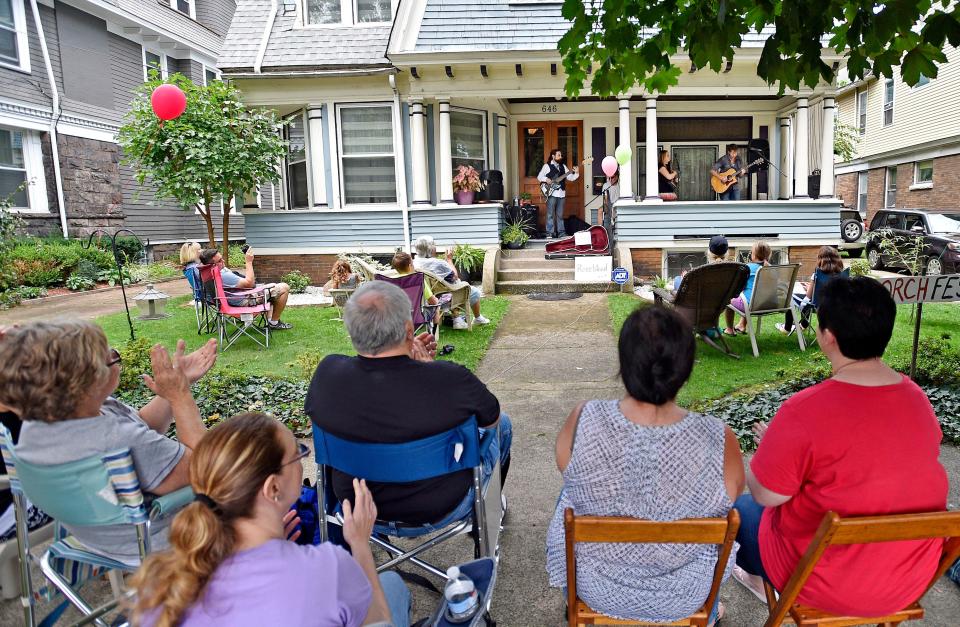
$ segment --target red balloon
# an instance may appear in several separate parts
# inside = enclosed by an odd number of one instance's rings
[[[172,120],[183,114],[187,105],[185,93],[178,86],[171,84],[163,84],[154,89],[151,96],[151,102],[153,110],[158,117],[163,120]]]

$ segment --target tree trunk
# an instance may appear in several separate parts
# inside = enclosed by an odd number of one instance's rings
[[[226,253],[229,249],[229,231],[230,211],[231,207],[228,202],[224,208],[222,222],[222,231],[223,251]]]
[[[212,222],[210,207],[209,197],[205,196],[203,206],[197,205],[200,212],[203,217],[207,227],[208,245],[209,248],[216,248],[216,243],[215,234]]]

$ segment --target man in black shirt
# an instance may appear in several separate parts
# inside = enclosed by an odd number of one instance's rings
[[[415,337],[409,300],[402,290],[386,282],[374,281],[363,284],[344,306],[344,322],[358,356],[329,355],[318,365],[306,398],[305,411],[316,424],[333,435],[350,441],[374,443],[400,443],[413,441],[448,431],[474,415],[480,428],[500,425],[500,441],[493,443],[484,459],[485,476],[492,472],[493,463],[500,462],[502,477],[506,474],[512,433],[509,419],[501,414],[498,400],[475,375],[462,366],[451,362],[433,360],[436,344],[430,333]],[[467,498],[472,482],[472,471],[466,470],[428,480],[400,484],[368,483],[377,506],[379,520],[418,525],[435,524],[455,519],[450,513],[464,515],[471,510],[472,498]],[[333,487],[337,500],[353,500],[352,477],[334,470]]]

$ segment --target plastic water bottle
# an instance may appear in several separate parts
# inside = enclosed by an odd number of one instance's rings
[[[446,618],[451,622],[460,623],[470,620],[477,612],[480,606],[478,593],[472,580],[461,572],[458,567],[454,566],[448,569],[447,573],[448,581],[445,587],[444,594],[447,604]]]

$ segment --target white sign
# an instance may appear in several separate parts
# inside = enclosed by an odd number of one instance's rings
[[[889,277],[880,279],[880,283],[889,291],[897,304],[911,304],[925,302],[943,302],[960,301],[960,274],[952,275],[926,276],[907,276]]]
[[[584,231],[579,231],[574,234],[574,242],[576,246],[592,246],[592,240],[591,233],[588,229]]]
[[[575,280],[579,282],[600,282],[605,283],[610,282],[612,269],[612,256],[581,256],[575,258]]]

